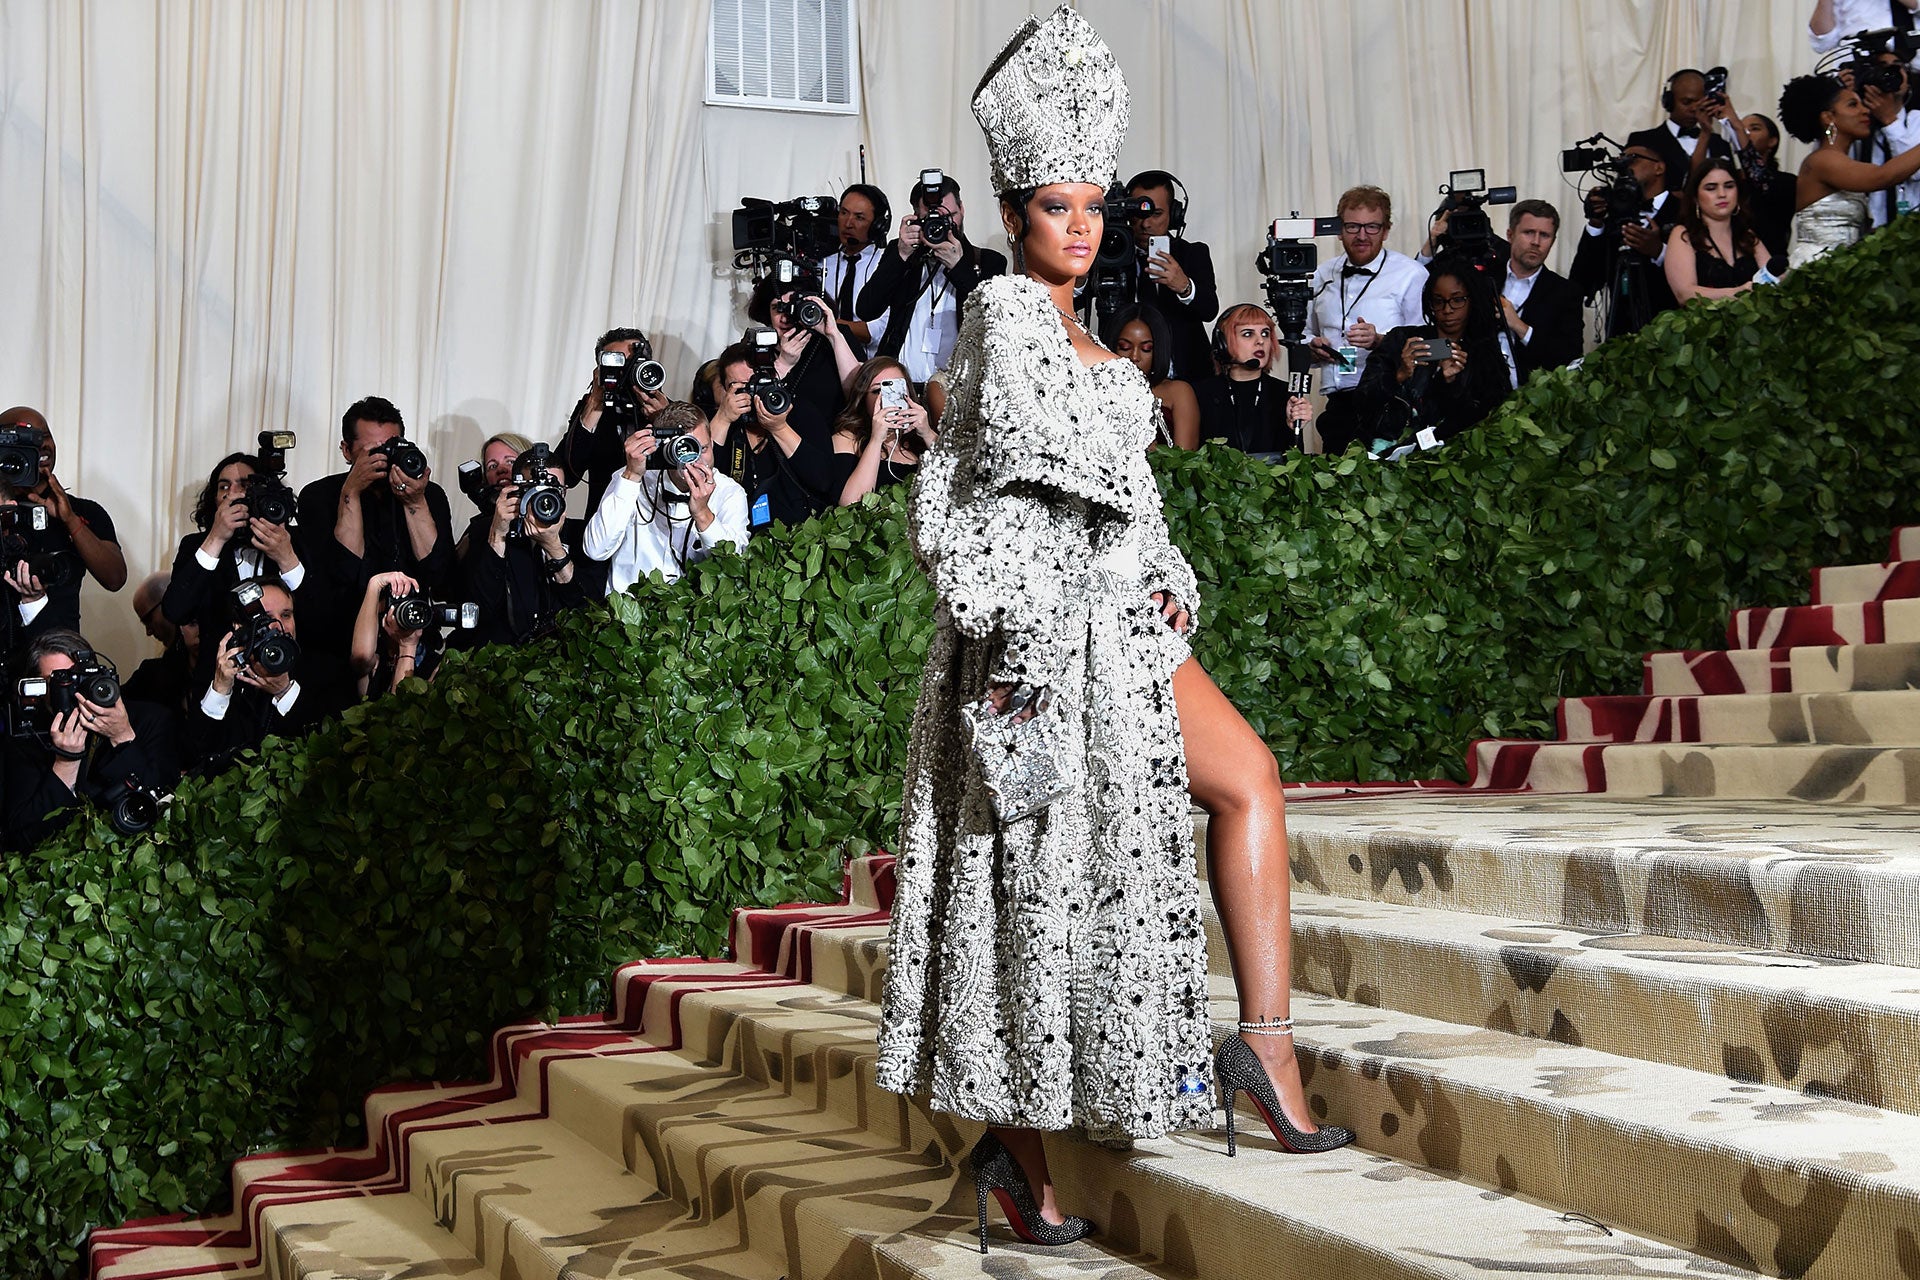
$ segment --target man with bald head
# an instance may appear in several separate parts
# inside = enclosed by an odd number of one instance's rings
[[[1664,184],[1667,191],[1677,193],[1684,191],[1697,148],[1706,144],[1710,154],[1732,159],[1732,151],[1723,138],[1705,126],[1708,122],[1701,109],[1710,103],[1705,75],[1699,70],[1688,68],[1674,73],[1662,89],[1661,104],[1668,116],[1662,124],[1628,134],[1626,148],[1645,147],[1659,157],[1664,169]]]
[[[55,475],[56,447],[45,417],[31,407],[19,406],[0,412],[0,427],[25,427],[39,432],[42,442],[42,461],[37,481],[24,492],[0,491],[0,505],[35,505],[46,512],[44,529],[34,529],[24,520],[7,540],[2,566],[9,604],[29,637],[51,629],[77,630],[80,623],[79,593],[84,575],[89,573],[109,591],[119,591],[126,583],[127,569],[110,516],[98,503],[68,493]]]

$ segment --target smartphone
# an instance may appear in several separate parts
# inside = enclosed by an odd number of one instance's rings
[[[908,401],[907,387],[904,380],[897,378],[881,379],[878,383],[881,409],[885,410],[904,407]]]
[[[1426,338],[1427,354],[1416,363],[1437,365],[1451,359],[1454,353],[1450,341],[1440,337]]]
[[[1171,256],[1171,235],[1151,235],[1149,239],[1149,256],[1160,254]]]

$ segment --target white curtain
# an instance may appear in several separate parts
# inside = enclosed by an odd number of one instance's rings
[[[705,106],[706,3],[670,0],[0,0],[0,403],[41,407],[60,438],[62,480],[115,516],[134,580],[168,563],[211,464],[268,426],[298,430],[294,484],[337,468],[339,411],[365,393],[394,399],[445,483],[487,434],[506,429],[551,439],[586,382],[593,336],[616,322],[646,328],[678,389],[742,324],[743,283],[728,265],[729,212],[741,196],[838,192],[867,146],[870,178],[902,197],[922,165],[941,165],[963,182],[976,242],[1001,241],[981,140],[966,105],[979,73],[1022,16],[1051,6],[1022,0],[858,0],[862,112],[854,117]],[[1081,8],[1113,44],[1132,85],[1134,122],[1122,168],[1171,167],[1192,193],[1189,236],[1211,243],[1228,300],[1258,296],[1251,262],[1272,216],[1329,213],[1344,186],[1369,180],[1396,195],[1394,247],[1414,248],[1449,168],[1472,167],[1575,212],[1557,165],[1560,147],[1602,128],[1616,137],[1657,120],[1660,83],[1671,68],[1726,63],[1741,108],[1769,110],[1784,79],[1807,66],[1807,0],[1447,0],[1083,0]],[[148,652],[127,600],[88,589],[87,632],[124,666]]]

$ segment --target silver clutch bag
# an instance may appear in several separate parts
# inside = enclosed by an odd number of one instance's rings
[[[1022,686],[1009,700],[1004,710],[997,712],[986,698],[961,708],[969,728],[970,742],[999,821],[1004,825],[1043,813],[1066,789],[1059,764],[1062,723],[1051,713],[1051,696],[1044,690],[1036,694]],[[1023,718],[1019,713],[1031,707],[1032,714]]]

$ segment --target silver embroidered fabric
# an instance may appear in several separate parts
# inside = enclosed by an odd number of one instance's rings
[[[974,115],[987,137],[995,192],[1062,183],[1112,184],[1117,174],[1118,154],[1129,124],[1129,92],[1112,52],[1093,28],[1070,7],[1063,5],[1047,18],[1029,18],[989,68],[971,100]]]
[[[1193,571],[1168,538],[1158,489],[1145,457],[1158,407],[1141,373],[1125,359],[1086,368],[1077,360],[1044,286],[1020,276],[987,280],[971,295],[953,361],[940,443],[923,460],[909,507],[915,552],[941,598],[909,747],[877,1074],[882,1086],[974,1120],[1055,1130],[1078,1127],[1097,1140],[1139,1139],[1211,1123],[1205,944],[1194,864],[1185,761],[1170,680],[1189,647],[1161,618],[1149,593],[1166,589],[1198,617]],[[962,709],[998,681],[1049,687],[1059,721],[1058,760],[1065,792],[1041,815],[1000,824],[969,746]],[[1102,567],[1137,565],[1129,576]]]

